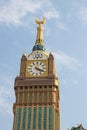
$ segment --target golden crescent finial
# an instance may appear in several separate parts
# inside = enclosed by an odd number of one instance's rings
[[[44,24],[46,22],[46,18],[44,16],[42,21],[38,21],[40,20],[37,18],[35,19],[37,20],[35,20],[37,24]]]
[[[37,29],[37,33],[36,44],[43,45],[44,41],[43,36],[43,29],[44,31],[43,25],[46,21],[46,18],[44,16],[43,20],[39,21],[39,19],[37,17],[35,20],[38,25]]]

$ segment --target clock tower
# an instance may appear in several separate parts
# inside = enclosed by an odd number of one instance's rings
[[[19,76],[15,78],[14,88],[15,92],[16,100],[13,106],[14,117],[13,126],[13,130],[60,130],[60,120],[59,101],[59,93],[58,78],[55,70],[54,61],[54,57],[52,53],[48,54],[45,50],[43,35],[43,26],[42,26],[46,21],[46,19],[44,17],[42,21],[39,21],[37,17],[36,19],[36,23],[38,24],[37,31],[36,42],[34,46],[33,47],[32,51],[28,56],[25,54],[24,53],[21,59],[20,72]]]

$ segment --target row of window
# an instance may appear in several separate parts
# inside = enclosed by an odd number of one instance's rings
[[[42,87],[46,88],[50,87],[48,88],[58,88],[58,86],[53,86],[49,85],[51,86],[26,86],[22,87],[24,86],[15,87],[15,90],[22,89],[26,89],[31,88],[29,89],[36,88],[34,89],[40,88],[44,88]]]
[[[17,112],[16,115],[17,113],[16,118],[16,124],[15,122],[16,126],[15,130],[20,130],[21,118],[22,120],[22,130],[25,130],[26,124],[27,122],[27,126],[28,130],[30,130],[32,117],[33,117],[32,128],[35,129],[36,129],[36,123],[38,126],[38,129],[41,129],[42,125],[42,107],[37,108],[35,107],[34,106],[33,113],[32,112],[32,108],[23,108],[23,118],[21,117],[22,115],[22,108],[18,108],[16,112]],[[49,118],[48,123],[49,121],[49,127],[48,125],[49,129],[52,129],[53,127],[53,108],[51,107],[49,107],[48,111],[49,115],[48,120]],[[43,113],[44,111],[43,116],[43,129],[46,129],[47,127],[47,107],[44,107],[44,109]],[[37,118],[38,120],[38,125],[37,123]],[[28,109],[28,113],[27,115],[27,111]],[[37,112],[38,110],[38,114],[37,116]],[[25,117],[28,116],[27,118]],[[37,117],[38,115],[38,119]]]
[[[30,94],[28,95],[27,93],[23,95],[21,92],[18,96],[17,94],[17,101],[15,102],[19,103],[23,102],[22,103],[24,102],[25,103],[31,103],[32,101],[36,103],[38,102],[42,103],[40,102],[49,102],[53,101],[53,97],[52,93],[44,93],[44,97],[42,93],[37,94],[37,93],[33,95],[34,94]]]
[[[52,105],[57,103],[51,103],[47,102],[49,103],[28,103],[30,104],[24,103],[17,103],[17,105],[22,106],[20,105],[27,106],[36,106],[40,105],[38,106],[47,105]]]

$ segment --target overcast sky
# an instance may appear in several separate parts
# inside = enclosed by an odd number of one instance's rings
[[[13,115],[12,108],[15,101],[14,84],[15,76],[19,75],[20,67],[20,61],[23,53],[26,52],[27,54],[31,53],[33,47],[35,43],[36,37],[37,25],[35,22],[35,18],[37,17],[41,19],[46,16],[47,21],[44,25],[44,39],[46,48],[48,53],[51,51],[54,53],[56,69],[58,76],[59,80],[60,96],[60,103],[61,125],[61,130],[67,130],[67,129],[82,123],[85,128],[87,128],[87,0],[0,0],[0,57],[0,113],[0,130],[12,130],[13,124]]]

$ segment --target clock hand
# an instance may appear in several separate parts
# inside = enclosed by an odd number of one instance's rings
[[[45,71],[37,67],[35,67],[35,69],[43,72]]]

